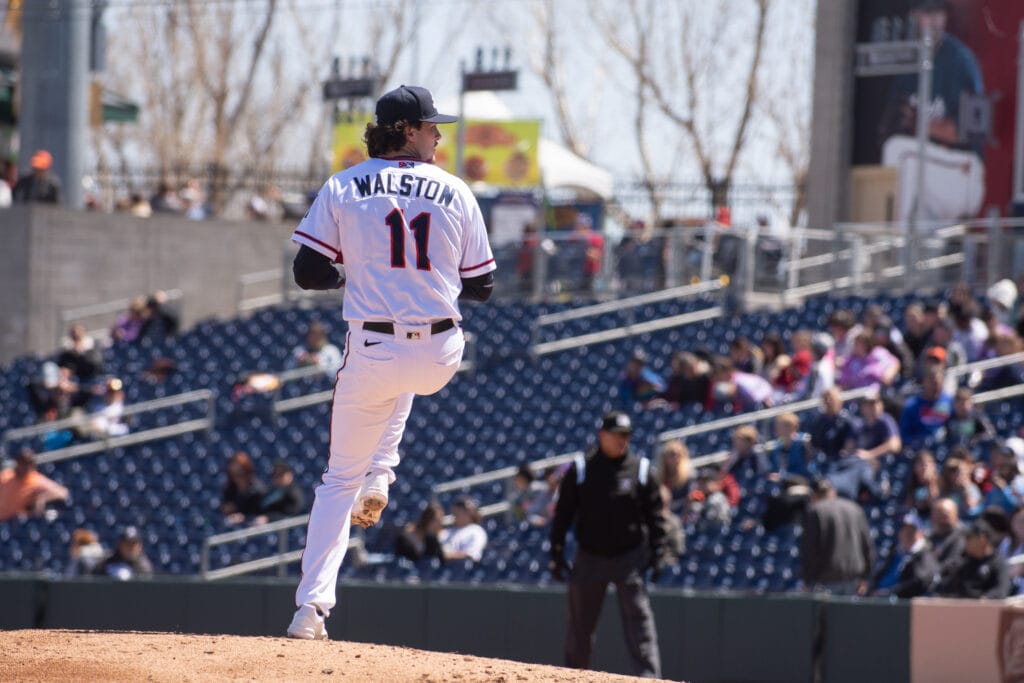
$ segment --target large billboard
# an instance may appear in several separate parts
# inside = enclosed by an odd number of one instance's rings
[[[928,106],[928,140],[924,157],[925,188],[918,215],[925,220],[950,220],[977,217],[995,206],[1001,214],[1009,213],[1012,201],[1018,71],[1019,38],[1024,17],[1024,2],[1019,0],[860,0],[857,31],[857,44],[915,40],[922,26],[927,25],[935,39],[931,96]],[[895,169],[898,184],[895,219],[905,221],[915,212],[918,170],[921,166],[916,135],[919,77],[915,74],[860,76],[855,81],[852,162],[854,166],[885,166]]]

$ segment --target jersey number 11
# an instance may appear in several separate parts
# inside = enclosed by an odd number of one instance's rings
[[[404,247],[406,226],[404,214],[401,209],[395,208],[386,216],[385,221],[391,230],[391,267],[396,268],[406,268]],[[427,212],[421,212],[409,222],[408,228],[412,230],[414,236],[416,249],[416,267],[420,270],[430,270],[431,266],[427,253],[431,214]]]

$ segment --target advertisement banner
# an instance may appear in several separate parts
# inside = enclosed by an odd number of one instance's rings
[[[540,185],[540,174],[538,156],[540,120],[506,121],[481,121],[469,119],[465,123],[464,178],[468,183],[480,182],[497,187],[509,188],[534,187]],[[437,163],[450,172],[455,173],[457,144],[456,135],[457,125],[440,126],[443,137],[437,150]]]
[[[1018,0],[860,0],[856,43],[862,45],[916,40],[926,25],[935,38],[930,100],[927,104],[928,141],[924,157],[925,186],[920,209],[922,219],[942,221],[978,217],[994,206],[1004,215],[1009,212],[1012,197],[1020,26],[1024,18],[1024,4]],[[860,75],[855,79],[852,160],[854,166],[884,166],[894,169],[897,180],[896,220],[907,221],[915,207],[919,164],[916,134],[918,102],[918,77],[915,72],[896,75]],[[885,56],[877,55],[878,60],[895,58],[892,50]]]
[[[335,124],[332,157],[332,173],[349,168],[367,159],[366,146],[363,141],[366,125],[373,120],[373,114],[369,113],[350,115]]]

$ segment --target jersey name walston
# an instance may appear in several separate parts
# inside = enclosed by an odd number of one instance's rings
[[[351,179],[360,199],[375,196],[388,195],[423,198],[434,202],[441,206],[449,206],[455,196],[455,190],[450,186],[435,180],[409,174],[402,174],[396,177],[394,173],[389,172],[372,175],[356,176]]]

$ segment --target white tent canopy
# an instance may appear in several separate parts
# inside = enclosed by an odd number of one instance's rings
[[[560,144],[542,137],[539,141],[538,158],[544,189],[568,189],[591,194],[604,199],[610,199],[613,194],[613,178],[609,171],[582,158]],[[511,111],[493,91],[466,93],[463,116],[468,119],[497,120],[510,120],[516,118]],[[459,114],[459,104],[457,97],[438,101],[438,110],[447,114]]]

